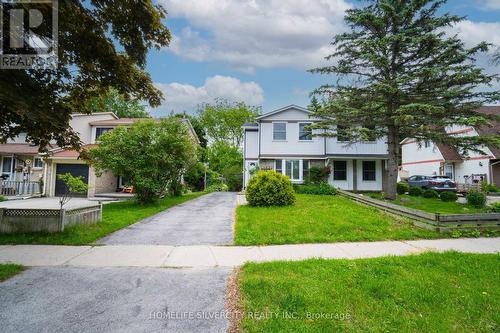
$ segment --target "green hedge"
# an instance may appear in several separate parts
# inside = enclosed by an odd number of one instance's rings
[[[487,199],[485,194],[481,192],[475,191],[471,191],[466,194],[467,203],[477,208],[481,208],[485,207]]]
[[[425,198],[439,198],[439,193],[436,191],[431,189],[427,189],[423,191],[422,196]]]
[[[445,191],[440,194],[440,196],[441,200],[447,202],[453,202],[457,200],[458,198],[457,194],[454,192],[449,191]]]
[[[398,182],[397,185],[397,193],[400,195],[402,195],[408,192],[409,192],[410,187],[408,183],[404,182]]]
[[[412,196],[418,196],[422,195],[422,191],[423,192],[421,188],[419,187],[414,186],[410,186],[409,191],[409,195]]]
[[[323,182],[317,185],[310,184],[306,185],[295,185],[294,188],[296,193],[304,194],[323,195],[333,195],[337,194],[337,190],[332,186],[331,186],[327,183]]]

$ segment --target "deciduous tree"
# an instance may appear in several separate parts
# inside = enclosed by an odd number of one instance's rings
[[[131,98],[147,101],[151,106],[160,105],[162,94],[153,84],[150,76],[145,70],[147,51],[151,48],[167,47],[172,35],[162,21],[166,15],[166,11],[152,0],[131,1],[125,0],[104,0],[74,1],[64,0],[59,2],[58,69],[34,70],[1,70],[0,81],[0,143],[23,132],[27,133],[28,140],[44,148],[52,140],[56,140],[59,146],[79,146],[79,138],[68,126],[72,112],[90,112],[85,107],[86,101],[107,91],[109,87],[114,87],[121,94]]]

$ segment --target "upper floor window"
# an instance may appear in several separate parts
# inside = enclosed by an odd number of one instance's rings
[[[273,123],[273,140],[286,140],[286,123]]]
[[[43,162],[41,158],[39,157],[35,157],[33,161],[33,168],[43,168]]]
[[[362,164],[362,177],[363,181],[375,181],[376,179],[376,162],[374,161],[363,161]]]
[[[308,141],[312,140],[312,128],[311,130],[308,126],[312,125],[310,124],[312,123],[299,123],[299,140],[304,141]]]
[[[96,128],[96,140],[102,135],[105,133],[109,132],[113,130],[113,128],[106,128],[102,127],[100,128]]]

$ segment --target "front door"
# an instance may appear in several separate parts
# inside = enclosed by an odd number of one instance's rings
[[[444,175],[449,177],[452,180],[454,180],[454,165],[451,163],[449,163],[444,165]]]

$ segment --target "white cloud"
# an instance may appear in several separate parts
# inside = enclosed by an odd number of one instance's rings
[[[460,22],[455,25],[450,29],[452,33],[457,33],[464,42],[466,46],[471,47],[478,44],[479,42],[484,41],[500,46],[500,23],[496,22],[492,23],[488,22],[473,22],[469,20],[465,20]]]
[[[345,29],[343,18],[346,10],[351,7],[345,0],[203,0],[160,0],[171,16],[187,18],[192,27],[186,28],[176,35],[168,51],[195,61],[220,60],[230,63],[233,67],[248,73],[254,72],[255,68],[288,67],[307,69],[323,64],[323,58],[333,51],[329,45],[334,35]],[[208,32],[208,36],[201,36],[200,31]]]
[[[243,82],[233,77],[216,75],[212,77],[207,78],[202,86],[196,87],[192,85],[179,83],[155,83],[155,86],[163,92],[165,99],[160,107],[150,110],[154,116],[163,116],[168,115],[171,111],[178,112],[186,111],[193,112],[201,103],[212,102],[217,98],[223,98],[235,102],[244,102],[250,105],[260,105],[264,99],[264,93],[262,88],[255,82]]]
[[[485,6],[490,9],[500,9],[500,0],[486,0],[485,2]]]

